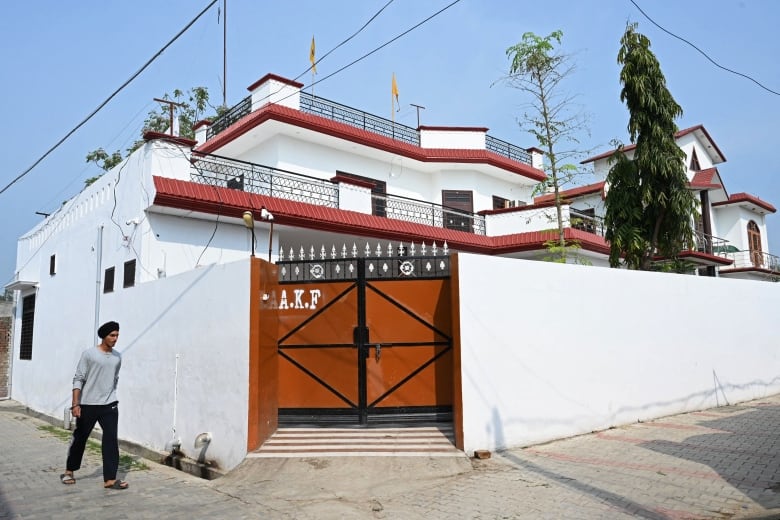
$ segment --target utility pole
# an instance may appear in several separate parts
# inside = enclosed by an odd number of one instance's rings
[[[223,83],[223,107],[227,107],[226,98],[226,73],[227,69],[226,54],[227,26],[227,0],[223,0]]]
[[[180,106],[178,107],[186,106],[182,103],[178,103],[170,100],[156,98],[152,98],[156,101],[165,104],[169,104],[170,123],[169,132],[172,137],[174,134],[174,106]]]
[[[425,109],[425,107],[411,103],[410,102],[410,106],[412,106],[416,108],[417,114],[417,127],[419,130],[420,124],[420,109]]]

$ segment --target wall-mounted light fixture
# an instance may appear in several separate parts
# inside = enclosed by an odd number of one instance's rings
[[[270,223],[269,242],[268,257],[268,261],[271,262],[272,247],[273,241],[273,227],[274,221],[273,223],[274,218],[273,214],[268,211],[265,207],[261,208],[260,218],[269,222]]]
[[[248,210],[243,213],[242,218],[245,225],[251,232],[251,256],[254,257],[255,255],[255,250],[256,238],[254,226],[254,220],[253,215],[251,211]]]

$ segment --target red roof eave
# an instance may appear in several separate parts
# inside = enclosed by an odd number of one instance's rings
[[[453,149],[423,148],[319,116],[307,113],[277,104],[267,104],[234,124],[229,128],[197,148],[198,153],[212,153],[256,127],[267,121],[272,120],[310,130],[359,144],[404,156],[422,162],[447,162],[487,164],[538,181],[546,179],[544,172],[524,163],[511,160],[493,152],[482,149]]]
[[[156,192],[153,203],[158,206],[174,208],[189,211],[216,214],[239,219],[247,208],[265,208],[274,214],[274,223],[338,233],[344,233],[403,241],[435,241],[442,244],[446,241],[450,247],[466,252],[494,255],[544,249],[545,243],[556,238],[556,232],[550,231],[521,233],[491,237],[366,214],[254,194],[242,191],[168,178],[153,176]],[[566,228],[564,232],[566,240],[577,240],[583,249],[609,255],[609,246],[602,237],[576,229]]]

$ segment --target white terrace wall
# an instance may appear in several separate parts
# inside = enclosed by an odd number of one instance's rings
[[[780,359],[776,311],[780,306],[780,287],[775,284],[714,278],[608,269],[462,254],[458,254],[458,279],[463,397],[464,450],[518,447],[682,412],[741,402],[780,392]]]

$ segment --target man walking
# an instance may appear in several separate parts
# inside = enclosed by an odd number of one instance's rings
[[[108,489],[127,489],[128,483],[116,478],[119,463],[118,434],[118,401],[116,393],[121,362],[121,355],[113,349],[119,337],[119,324],[113,320],[99,326],[97,333],[102,342],[95,347],[85,350],[82,354],[77,366],[73,380],[72,399],[72,414],[76,419],[76,426],[69,447],[65,473],[61,475],[62,484],[75,484],[74,472],[80,468],[87,441],[96,423],[102,427],[102,454],[104,487]]]

